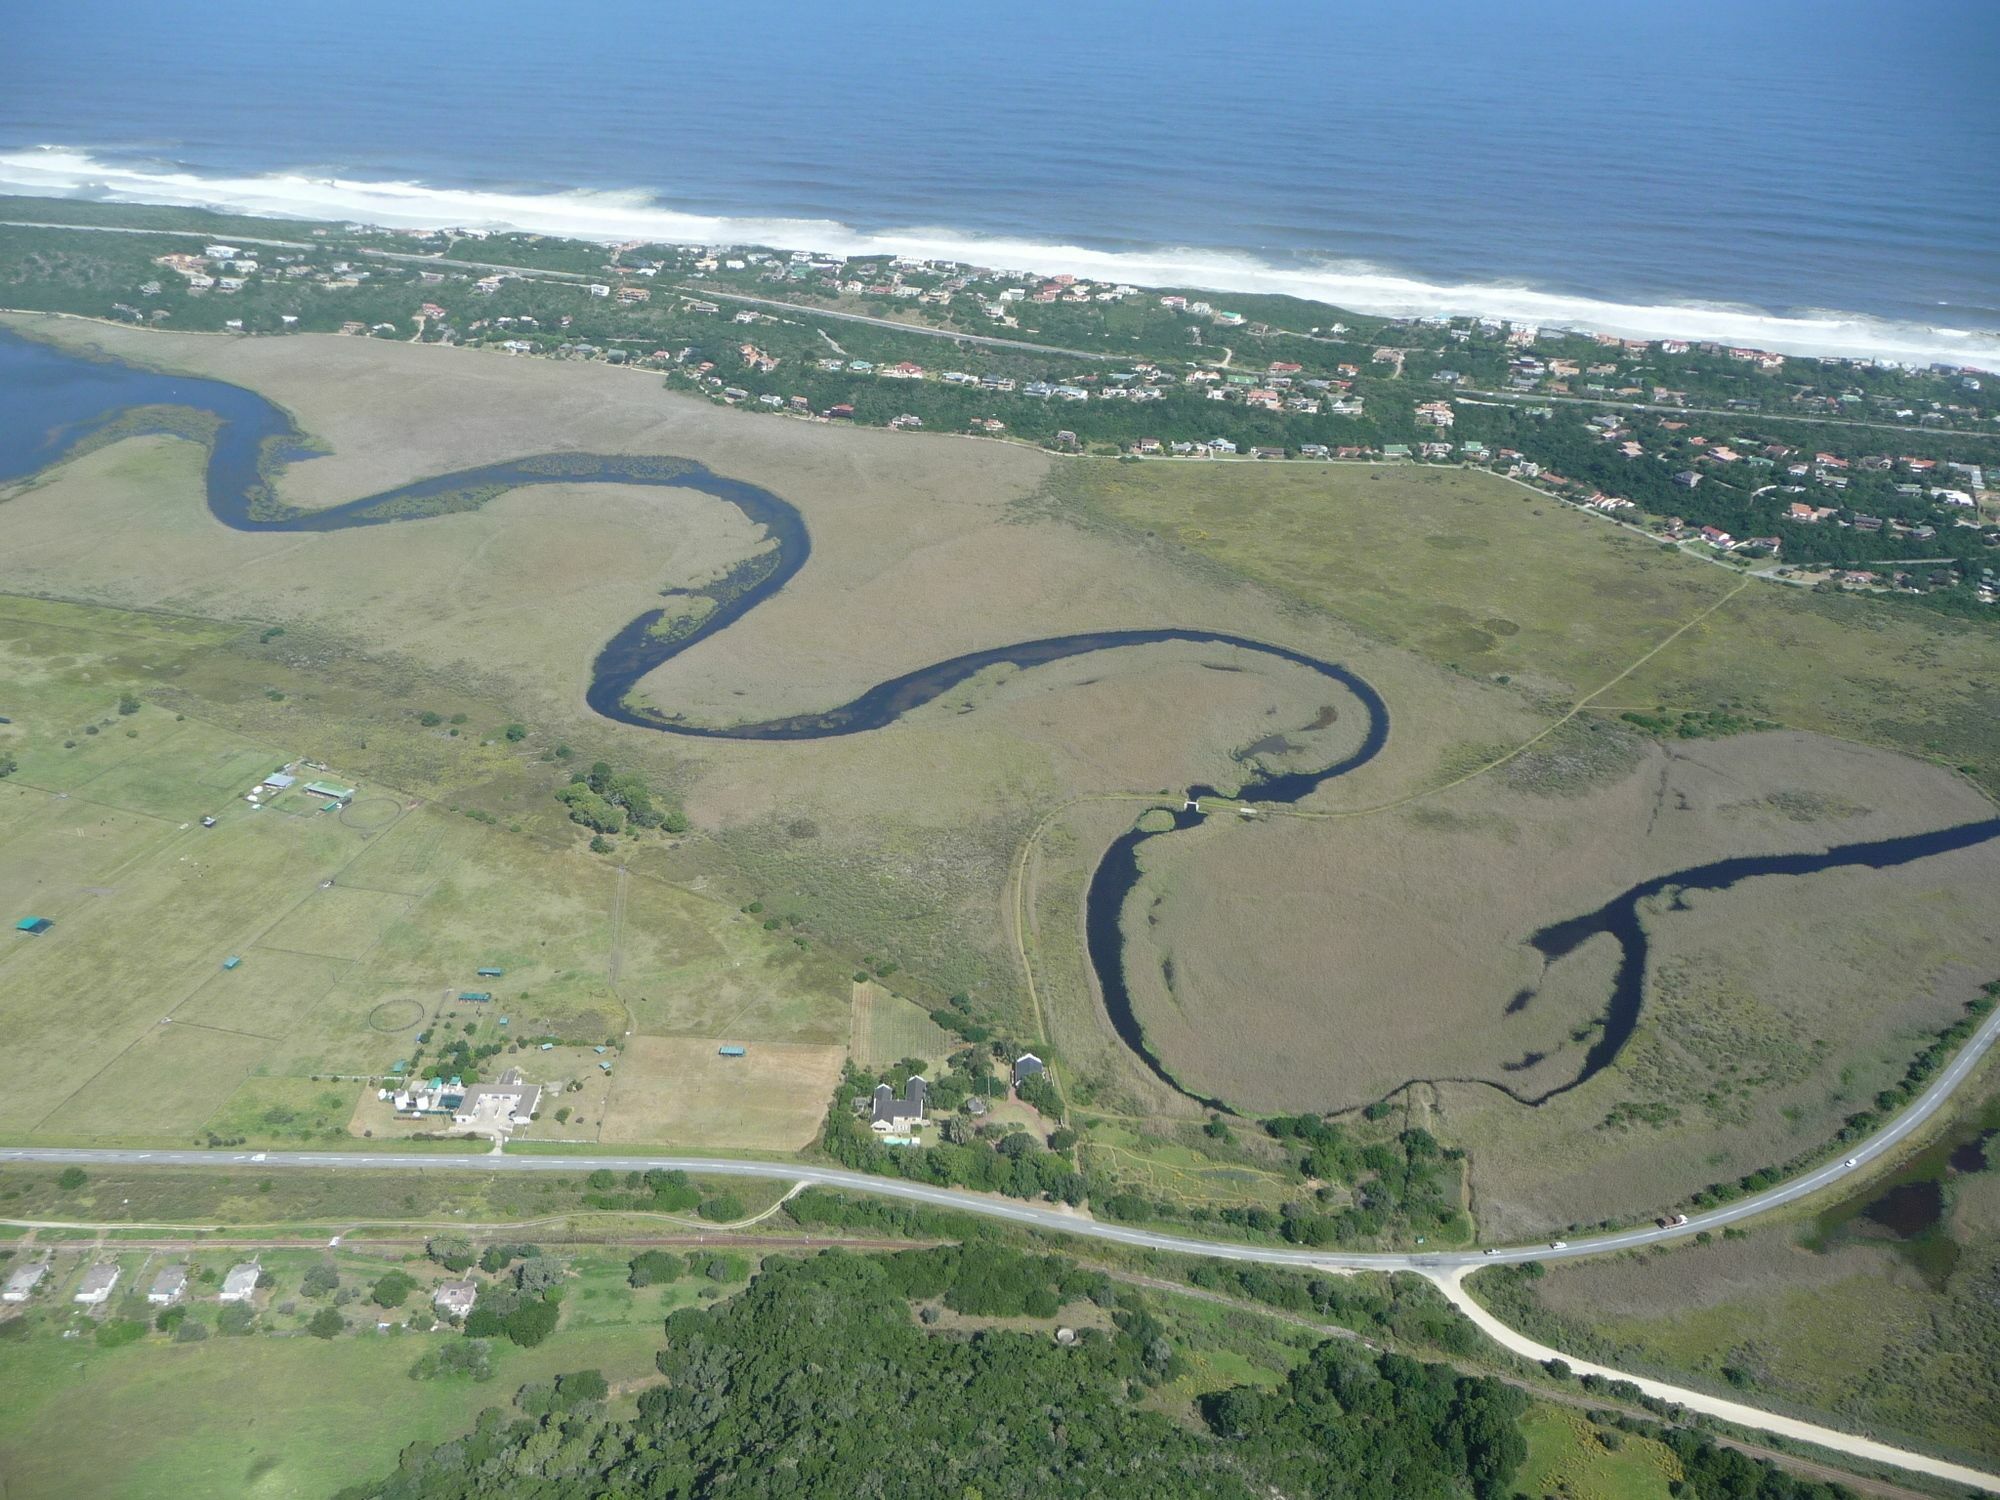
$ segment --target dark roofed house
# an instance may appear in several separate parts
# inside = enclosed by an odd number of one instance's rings
[[[184,1265],[172,1265],[162,1269],[154,1280],[148,1294],[149,1303],[159,1306],[168,1306],[178,1301],[185,1292],[188,1281],[188,1268]]]
[[[906,1082],[904,1093],[899,1097],[887,1083],[878,1085],[873,1096],[870,1125],[872,1129],[887,1134],[904,1134],[923,1123],[928,1092],[926,1079],[913,1073]]]
[[[1012,1076],[1013,1084],[1017,1088],[1028,1078],[1042,1076],[1046,1070],[1042,1059],[1031,1053],[1024,1053],[1014,1062]]]

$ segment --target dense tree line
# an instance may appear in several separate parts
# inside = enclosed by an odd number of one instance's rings
[[[1148,1392],[1180,1368],[1171,1336],[1143,1308],[1059,1259],[976,1247],[868,1258],[836,1251],[770,1268],[733,1302],[670,1315],[658,1363],[666,1384],[646,1390],[631,1421],[608,1418],[602,1383],[586,1371],[525,1388],[512,1410],[484,1412],[470,1434],[445,1444],[413,1443],[391,1475],[343,1492],[343,1500],[478,1500],[500,1493],[545,1500],[610,1495],[666,1500],[725,1492],[751,1500],[861,1493],[893,1500],[957,1496],[1225,1497],[1245,1500],[1278,1492],[1346,1500],[1501,1497],[1525,1450],[1518,1423],[1526,1398],[1496,1381],[1326,1342],[1278,1390],[1219,1392],[1194,1422],[1180,1423],[1145,1405]],[[911,1302],[1026,1310],[1083,1293],[1110,1304],[1111,1327],[1063,1348],[1042,1332],[933,1333],[911,1315]]]
[[[1182,1221],[1198,1225],[1221,1224],[1316,1247],[1355,1244],[1391,1236],[1461,1235],[1469,1230],[1460,1196],[1460,1148],[1444,1148],[1427,1131],[1411,1128],[1384,1140],[1358,1141],[1345,1125],[1315,1116],[1278,1117],[1265,1123],[1267,1134],[1295,1149],[1294,1162],[1310,1191],[1277,1208],[1239,1205],[1188,1208],[1180,1203],[1105,1184],[1110,1190],[1092,1197],[1093,1206],[1106,1216],[1127,1221]]]

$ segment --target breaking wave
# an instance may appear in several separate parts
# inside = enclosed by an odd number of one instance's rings
[[[1106,249],[921,226],[868,232],[828,219],[704,215],[677,210],[640,190],[501,191],[282,173],[242,176],[203,175],[167,166],[113,162],[69,146],[0,152],[0,192],[191,207],[280,218],[350,221],[399,229],[515,230],[615,243],[752,244],[841,255],[903,255],[1135,284],[1225,293],[1289,295],[1359,312],[1392,317],[1473,316],[1650,339],[1711,340],[1800,355],[1962,365],[2000,371],[2000,330],[1965,330],[1818,310],[1777,313],[1752,307],[1705,303],[1640,305],[1505,284],[1427,282],[1364,262],[1331,260],[1286,267],[1242,253],[1200,248]]]

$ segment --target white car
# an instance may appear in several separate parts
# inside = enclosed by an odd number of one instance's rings
[[[1495,1256],[1501,1253],[1498,1248],[1486,1248],[1483,1253],[1487,1256]]]
[[[1568,1248],[1567,1242],[1559,1240],[1550,1243],[1551,1250],[1564,1250]]]
[[[1852,1169],[1858,1166],[1858,1158],[1850,1157],[1845,1160],[1843,1164],[1845,1168]]]

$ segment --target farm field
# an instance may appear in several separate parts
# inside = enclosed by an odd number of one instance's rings
[[[915,1003],[892,993],[876,982],[864,981],[853,984],[853,1053],[856,1063],[867,1068],[889,1068],[905,1058],[919,1058],[936,1066],[960,1044]]]
[[[736,1034],[718,1038],[642,1037],[633,1039],[614,1077],[602,1141],[624,1145],[669,1140],[700,1147],[736,1147],[765,1151],[797,1151],[812,1143],[823,1121],[846,1053],[842,1046],[789,1042],[752,1042],[741,1057],[722,1057],[719,1047],[741,1041]]]
[[[0,600],[0,650],[12,667],[1,733],[19,768],[0,782],[0,889],[9,923],[39,915],[52,925],[38,936],[8,931],[0,955],[0,1014],[23,1070],[0,1104],[0,1134],[19,1142],[156,1143],[209,1139],[276,1144],[362,1137],[391,1119],[369,1091],[432,1032],[493,1048],[535,1078],[541,1035],[623,1047],[628,1030],[665,1038],[727,1027],[747,1041],[809,1042],[840,1057],[848,1041],[850,999],[844,961],[793,945],[726,904],[558,843],[475,821],[338,767],[332,774],[362,783],[355,801],[333,811],[298,788],[248,804],[243,793],[302,748],[209,721],[184,686],[226,648],[210,626],[15,598]],[[653,1111],[616,1138],[653,1142],[680,1117]],[[761,1130],[735,1141],[726,1123],[706,1121],[688,1143],[762,1145]],[[455,998],[478,985],[495,996],[482,1005]],[[503,968],[504,978],[478,980],[480,966]]]
[[[1991,1094],[1990,1068],[1985,1099],[1974,1093],[1952,1122],[1902,1166],[1816,1212],[1700,1243],[1555,1267],[1528,1279],[1483,1272],[1471,1284],[1498,1311],[1576,1353],[1988,1465],[2000,1451],[2000,1340],[1994,1310],[2000,1279],[2000,1175],[1995,1166],[2000,1097]]]

